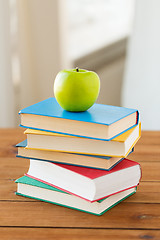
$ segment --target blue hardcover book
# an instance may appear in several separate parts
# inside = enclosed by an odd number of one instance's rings
[[[137,125],[139,121],[139,114],[137,110],[128,108],[114,106],[101,104],[95,104],[88,110],[84,112],[70,112],[63,110],[57,102],[55,98],[50,98],[25,108],[18,113],[21,115],[21,125],[22,127],[35,129],[53,132],[82,137],[104,140],[110,140],[130,129]]]
[[[45,161],[70,165],[81,166],[85,167],[90,168],[100,169],[109,171],[110,170],[114,167],[121,161],[125,158],[123,158],[103,156],[94,155],[80,154],[61,152],[55,151],[47,151],[35,149],[30,149],[26,148],[27,146],[27,140],[24,140],[24,141],[16,145],[18,148],[18,152],[17,157],[20,157],[30,159]],[[134,151],[134,148],[133,148],[130,153]]]

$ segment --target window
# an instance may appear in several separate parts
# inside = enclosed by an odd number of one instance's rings
[[[131,28],[134,11],[134,0],[80,0],[68,0],[69,29],[69,52],[71,59],[75,59],[83,56],[91,52],[107,45],[129,35]]]

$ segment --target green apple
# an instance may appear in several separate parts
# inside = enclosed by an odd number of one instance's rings
[[[55,80],[54,85],[54,94],[57,101],[63,109],[68,110],[66,111],[78,112],[85,111],[91,107],[93,105],[97,98],[99,94],[100,86],[100,80],[98,76],[95,72],[77,68],[75,69],[67,70],[63,70],[58,73]]]

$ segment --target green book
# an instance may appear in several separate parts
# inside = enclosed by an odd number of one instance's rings
[[[66,207],[89,213],[96,215],[101,215],[122,201],[136,192],[136,187],[123,191],[98,201],[92,202],[86,200],[71,194],[65,192],[56,188],[31,178],[27,176],[24,176],[16,180],[17,185],[18,185],[16,194],[19,195],[39,200]]]

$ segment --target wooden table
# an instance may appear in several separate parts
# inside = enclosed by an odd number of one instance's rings
[[[15,195],[16,187],[14,181],[28,171],[29,161],[25,159],[16,158],[16,151],[15,144],[25,139],[23,133],[23,129],[1,129],[0,132],[0,239],[24,240],[35,239],[39,240],[44,239],[48,240],[53,239],[88,239],[110,239],[122,240],[131,239],[149,239],[160,240],[160,132],[142,132],[142,136],[136,146],[134,153],[130,155],[130,159],[137,161],[142,165],[142,179],[136,194],[129,198],[101,216],[96,216],[62,207],[51,204],[33,200]]]

